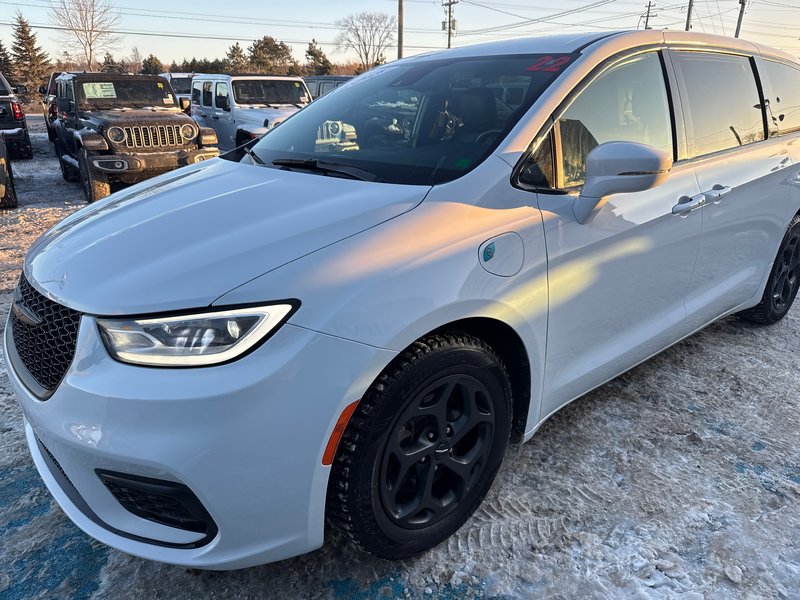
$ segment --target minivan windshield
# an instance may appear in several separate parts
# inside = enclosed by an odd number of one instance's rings
[[[300,81],[272,79],[244,79],[232,81],[234,99],[237,104],[259,105],[284,104],[306,104],[309,100],[305,87]]]
[[[103,80],[76,80],[75,87],[79,108],[86,110],[98,110],[120,108],[137,108],[154,107],[173,108],[177,106],[175,99],[169,85],[163,78],[130,76],[126,78]]]
[[[481,163],[502,140],[532,104],[576,56],[572,54],[470,57],[409,61],[377,68],[332,91],[292,116],[259,140],[251,149],[266,166],[341,176],[341,167],[368,172],[378,181],[407,184],[432,185],[455,179]],[[231,159],[257,164],[250,156],[232,155]]]

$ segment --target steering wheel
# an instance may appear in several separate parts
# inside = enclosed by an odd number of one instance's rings
[[[502,129],[491,129],[493,130],[488,130],[481,133],[476,137],[475,142],[476,144],[483,143],[487,145],[494,141],[495,137],[502,133]]]

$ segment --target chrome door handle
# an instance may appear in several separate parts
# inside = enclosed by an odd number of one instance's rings
[[[724,186],[720,184],[715,184],[711,190],[704,192],[708,200],[713,201],[714,204],[718,204],[722,201],[722,197],[730,193],[733,189],[729,186]]]
[[[692,211],[702,207],[706,201],[706,196],[703,192],[692,197],[684,196],[680,197],[677,203],[672,209],[672,213],[676,215],[686,215]]]

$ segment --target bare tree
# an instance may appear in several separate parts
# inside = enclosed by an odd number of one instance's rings
[[[335,42],[340,49],[351,49],[355,51],[364,70],[368,70],[378,64],[385,62],[385,51],[393,44],[396,27],[396,17],[384,13],[363,12],[349,16],[336,22],[336,27],[340,30]]]
[[[64,45],[78,53],[82,53],[88,69],[93,68],[97,56],[103,52],[114,48],[120,39],[113,30],[119,23],[120,17],[113,5],[111,0],[51,0],[50,9],[50,18],[52,23],[61,30]]]

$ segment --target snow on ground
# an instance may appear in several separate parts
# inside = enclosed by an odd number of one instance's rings
[[[419,558],[392,564],[355,551],[330,531],[323,549],[303,557],[236,572],[200,572],[136,559],[92,541],[67,520],[41,483],[25,447],[20,413],[4,374],[0,378],[0,595],[10,600],[44,598],[530,598],[800,598],[800,306],[781,323],[765,329],[727,318],[570,405],[547,422],[530,443],[510,449],[505,463],[485,504],[455,537]],[[79,185],[63,182],[45,136],[34,137],[36,158],[27,164],[16,161],[21,208],[3,213],[2,288],[12,288],[24,249],[47,226],[83,205]],[[9,294],[0,294],[0,313],[8,311]]]

